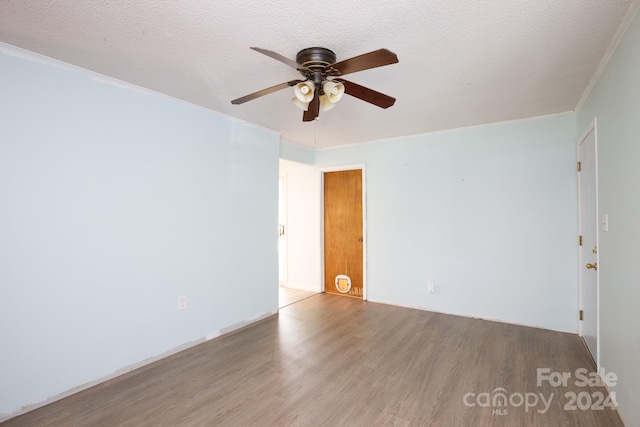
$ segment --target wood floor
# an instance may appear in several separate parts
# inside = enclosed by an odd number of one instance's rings
[[[298,289],[279,286],[279,308],[282,308],[291,304],[295,303],[312,296],[317,293]]]
[[[575,335],[408,309],[326,294],[318,294],[281,309],[280,314],[225,336],[207,342],[47,406],[7,421],[2,426],[382,426],[623,426],[615,410],[566,410],[566,393],[606,393],[603,387],[579,387],[572,378],[566,386],[553,387],[546,381],[537,387],[537,368],[549,368],[551,372],[574,372],[579,368],[595,369],[581,340]],[[527,393],[542,394],[546,400],[552,399],[547,412],[542,403],[527,409],[516,396]],[[508,398],[507,406],[487,406],[500,386]]]

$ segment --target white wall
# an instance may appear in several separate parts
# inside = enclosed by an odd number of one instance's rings
[[[238,324],[277,311],[277,212],[279,135],[238,123],[194,106],[156,94],[95,81],[90,73],[66,67],[0,44],[0,332],[0,417],[118,370]],[[188,309],[178,312],[177,302],[180,295],[188,296]]]
[[[287,246],[287,260],[286,287],[322,292],[321,251],[321,216],[322,212],[320,191],[321,187],[321,175],[318,169],[312,166],[285,160],[280,160],[280,174],[284,174],[286,182],[286,195],[287,222],[286,226]]]
[[[640,407],[637,403],[640,392],[640,313],[637,306],[640,301],[640,271],[637,266],[640,258],[640,51],[640,18],[636,16],[578,115],[578,131],[582,132],[597,116],[598,163],[599,181],[599,215],[609,214],[609,232],[599,232],[600,314],[600,361],[603,368],[618,374],[619,382],[615,390],[619,404],[619,411],[627,426],[640,426]]]
[[[576,128],[574,114],[415,136],[348,147],[320,150],[315,153],[315,166],[367,163],[367,293],[370,300],[455,314],[491,319],[576,333],[578,307],[577,252]],[[436,294],[427,294],[427,280],[436,279]]]

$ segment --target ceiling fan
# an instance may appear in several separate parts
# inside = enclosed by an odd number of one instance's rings
[[[395,103],[395,98],[343,79],[343,75],[399,62],[396,54],[386,49],[381,49],[338,62],[335,53],[329,49],[321,47],[312,47],[301,50],[296,56],[296,61],[291,60],[273,51],[256,47],[250,47],[254,50],[268,56],[294,68],[302,74],[304,80],[293,80],[267,88],[231,101],[234,105],[243,103],[274,92],[293,86],[295,96],[294,103],[304,110],[303,121],[312,121],[318,118],[320,110],[326,111],[334,106],[341,97],[345,93],[382,108],[388,108]]]

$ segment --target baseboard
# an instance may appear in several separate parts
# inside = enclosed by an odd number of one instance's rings
[[[277,310],[264,313],[254,318],[234,324],[211,333],[203,337],[178,346],[160,354],[148,358],[141,361],[116,370],[112,373],[72,388],[54,396],[48,398],[43,401],[27,405],[14,412],[4,414],[0,414],[0,423],[55,402],[92,387],[135,370],[183,351],[210,340],[233,332],[251,325],[262,320],[277,314]]]

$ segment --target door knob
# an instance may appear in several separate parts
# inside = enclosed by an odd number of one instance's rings
[[[589,263],[585,265],[587,269],[592,269],[597,270],[597,263],[592,263],[594,264]]]

